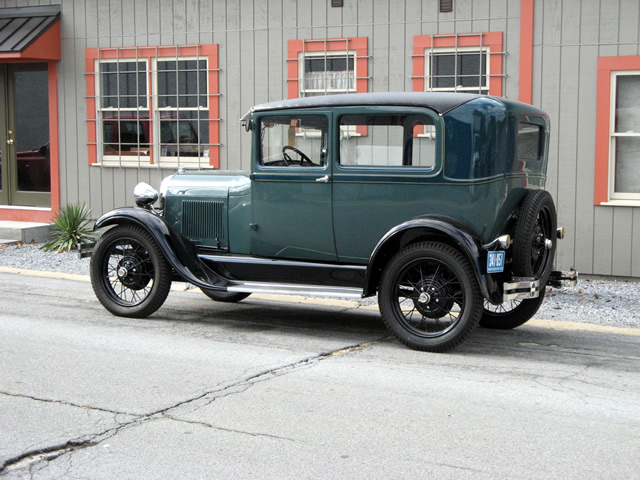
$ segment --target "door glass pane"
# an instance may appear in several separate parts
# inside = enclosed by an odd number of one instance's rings
[[[50,192],[49,118],[48,105],[48,76],[47,71],[15,71],[13,75],[15,94],[14,98],[15,112],[15,135],[17,158],[17,190],[31,192]]]

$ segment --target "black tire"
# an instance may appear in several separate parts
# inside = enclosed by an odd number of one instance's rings
[[[379,306],[383,320],[389,331],[403,343],[411,348],[422,351],[441,352],[452,349],[461,343],[477,325],[482,312],[483,301],[475,275],[467,258],[455,248],[438,242],[424,242],[408,246],[393,257],[386,266],[379,289]]]
[[[103,306],[114,315],[126,317],[144,318],[155,312],[164,302],[169,292],[171,284],[171,269],[158,245],[149,233],[140,227],[132,225],[120,225],[107,231],[96,244],[90,263],[90,277],[95,294]]]
[[[552,197],[546,190],[536,190],[530,192],[524,199],[516,225],[512,263],[512,270],[514,275],[524,277],[536,277],[540,279],[540,286],[545,286],[552,268],[557,242],[557,237],[556,233],[557,223],[556,211]],[[551,241],[550,248],[546,246],[547,240]]]
[[[509,301],[497,306],[485,301],[482,316],[479,323],[482,327],[493,329],[502,329],[504,330],[516,328],[522,325],[532,318],[541,306],[544,300],[545,288],[543,288],[540,293],[539,297],[531,299]]]
[[[248,297],[251,293],[235,292],[231,292],[212,290],[201,288],[202,292],[206,295],[211,299],[218,302],[233,303],[239,302],[243,300]]]

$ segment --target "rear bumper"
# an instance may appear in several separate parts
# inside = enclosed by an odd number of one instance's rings
[[[503,302],[515,300],[522,300],[536,298],[540,296],[540,282],[538,278],[532,277],[514,277],[511,282],[505,282],[503,285]],[[578,278],[578,272],[573,269],[569,271],[552,271],[546,285],[553,288],[572,287],[576,286]]]
[[[503,285],[503,302],[506,302],[514,300],[524,300],[538,297],[540,293],[540,282],[538,278],[532,277],[513,277],[512,282],[505,282]]]

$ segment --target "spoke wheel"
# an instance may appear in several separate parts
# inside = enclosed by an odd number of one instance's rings
[[[550,274],[554,258],[557,240],[556,234],[557,222],[555,207],[551,195],[545,190],[536,190],[529,193],[524,199],[517,224],[513,256],[513,270],[515,275],[526,277],[539,277],[541,286],[545,285]]]
[[[531,299],[509,301],[499,305],[494,305],[486,301],[484,303],[484,307],[480,323],[482,327],[494,329],[512,329],[521,326],[533,317],[544,301],[545,289],[543,287],[539,297]]]
[[[412,348],[425,351],[441,352],[452,348],[461,343],[477,324],[482,310],[482,298],[472,269],[467,259],[457,250],[447,245],[436,242],[426,242],[412,245],[399,252],[389,263],[384,271],[379,293],[379,303],[384,322],[392,333],[402,342]]]
[[[117,226],[104,234],[96,245],[91,261],[90,269],[92,284],[97,297],[106,309],[116,315],[122,316],[143,318],[154,312],[162,305],[168,294],[171,282],[171,271],[161,251],[151,236],[139,226]]]

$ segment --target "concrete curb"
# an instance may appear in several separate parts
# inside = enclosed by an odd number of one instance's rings
[[[547,329],[567,331],[578,331],[631,336],[640,336],[640,328],[629,328],[599,325],[588,323],[573,322],[538,319],[532,319],[526,323],[526,326]],[[291,295],[261,294],[252,294],[251,298],[259,300],[287,303],[292,303],[333,307],[348,310],[378,311],[377,305],[360,305],[357,301],[336,299],[307,297]],[[90,282],[90,275],[84,275],[56,272],[39,271],[0,266],[0,273],[5,273],[35,277]],[[199,289],[188,284],[179,282],[173,282],[171,291],[181,291],[202,294]]]

